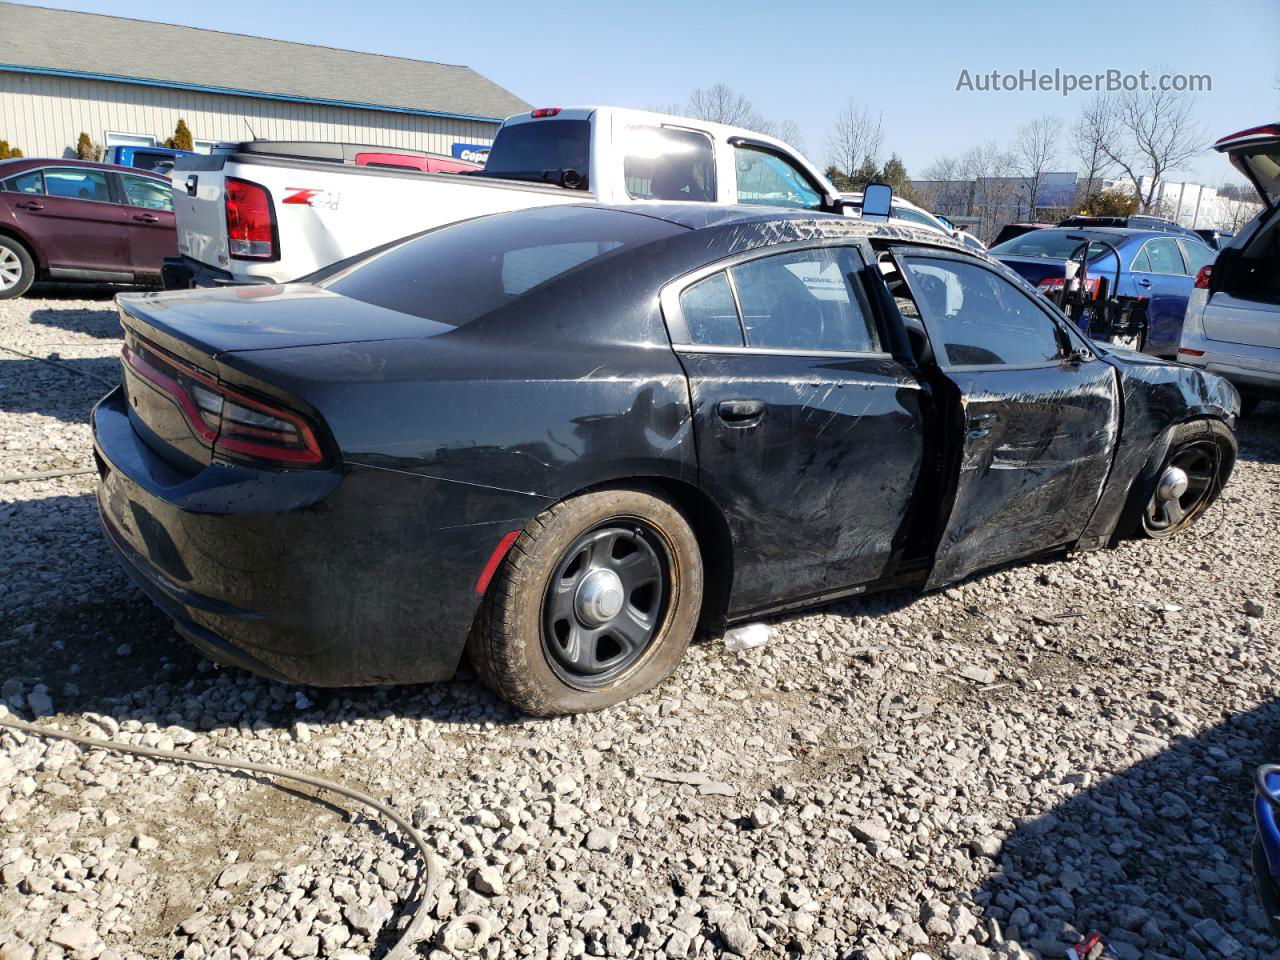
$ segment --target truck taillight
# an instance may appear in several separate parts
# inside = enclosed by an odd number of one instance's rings
[[[284,408],[231,390],[210,374],[175,358],[147,341],[131,336],[122,350],[123,361],[138,375],[169,396],[181,411],[193,433],[201,443],[228,458],[279,467],[308,467],[324,464],[325,458],[314,429],[302,416]]]
[[[229,177],[225,183],[225,205],[229,255],[234,259],[264,261],[278,260],[277,235],[270,191],[258,184]]]
[[[1194,288],[1199,289],[1209,289],[1210,285],[1212,270],[1212,264],[1201,267],[1196,276],[1194,284]]]
[[[548,118],[557,116],[561,112],[561,108],[557,107],[539,108],[532,111],[531,118]]]

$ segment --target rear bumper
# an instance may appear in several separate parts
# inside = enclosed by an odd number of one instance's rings
[[[104,530],[121,564],[186,637],[210,658],[283,681],[332,686],[422,682],[446,679],[456,671],[479,600],[473,587],[497,541],[508,531],[524,525],[520,519],[442,526],[429,518],[466,516],[454,504],[438,502],[443,494],[432,481],[400,472],[357,467],[341,471],[268,471],[216,463],[193,474],[180,473],[152,451],[131,427],[119,388],[103,399],[92,414],[98,472],[98,505]]]
[[[164,289],[173,290],[255,283],[272,283],[269,278],[236,278],[229,271],[212,266],[187,256],[164,258],[161,273]]]
[[[1184,333],[1180,347],[1203,352],[1200,356],[1179,352],[1177,359],[1182,362],[1202,368],[1219,375],[1231,382],[1243,394],[1280,398],[1280,349],[1233,344],[1212,340],[1202,335]]]

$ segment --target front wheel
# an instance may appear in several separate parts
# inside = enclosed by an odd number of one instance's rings
[[[1169,447],[1142,516],[1142,532],[1152,539],[1168,538],[1188,528],[1218,497],[1233,468],[1235,455],[1234,438],[1226,427],[1213,421],[1194,421],[1175,428]]]
[[[486,596],[468,644],[471,660],[483,680],[504,700],[533,715],[550,716],[599,710],[645,691],[667,678],[681,661],[699,618],[703,586],[703,565],[696,538],[687,519],[672,503],[648,488],[596,490],[558,503],[532,520],[513,545]]]
[[[35,278],[35,266],[31,256],[24,246],[8,237],[0,235],[0,300],[19,297],[29,289]]]

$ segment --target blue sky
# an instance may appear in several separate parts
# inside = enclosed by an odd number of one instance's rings
[[[940,154],[957,153],[983,140],[1011,141],[1019,125],[1048,112],[1072,121],[1089,94],[957,92],[962,68],[975,74],[1036,69],[1090,74],[1109,70],[1211,74],[1213,91],[1199,96],[1198,109],[1209,142],[1227,133],[1280,117],[1280,4],[1273,0],[1246,0],[1228,5],[1176,0],[1153,3],[1071,0],[1058,4],[998,2],[941,3],[759,2],[755,0],[652,0],[646,3],[533,4],[491,0],[482,3],[396,0],[267,0],[177,4],[170,0],[44,0],[39,4],[471,66],[535,105],[610,104],[641,107],[682,101],[692,89],[724,81],[750,98],[763,116],[798,123],[807,155],[823,163],[832,115],[850,96],[884,115],[885,149],[898,152],[916,175]],[[1233,173],[1224,159],[1207,149],[1191,170],[1169,176],[1216,184]],[[228,86],[252,86],[252,77],[227,77]],[[1056,168],[1074,168],[1064,146]]]

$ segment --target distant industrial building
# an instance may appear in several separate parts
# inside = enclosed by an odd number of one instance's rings
[[[81,131],[99,145],[157,145],[173,134],[179,118],[185,120],[199,150],[216,142],[254,139],[345,141],[470,156],[490,143],[502,118],[530,109],[527,103],[470,68],[164,24],[0,2],[0,138],[30,156],[72,156]]]

